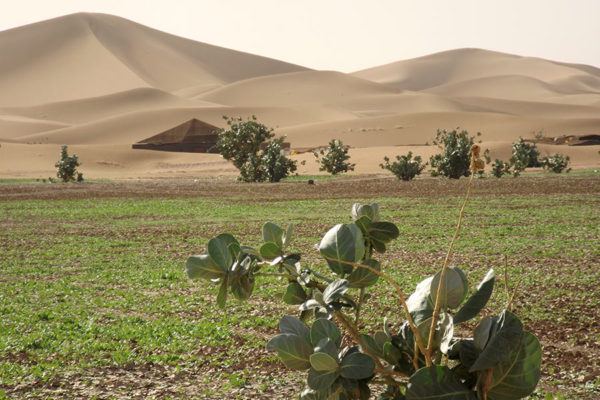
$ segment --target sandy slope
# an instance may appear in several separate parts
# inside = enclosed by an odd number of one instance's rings
[[[194,117],[223,127],[223,116],[256,116],[299,149],[322,146],[335,137],[354,147],[351,152],[357,173],[377,173],[384,154],[391,156],[411,150],[428,158],[436,149],[424,144],[433,140],[436,129],[460,127],[477,132],[499,158],[507,158],[512,142],[540,131],[546,136],[600,133],[600,69],[590,66],[555,62],[476,49],[459,49],[376,67],[350,74],[328,71],[314,71],[295,65],[176,37],[114,16],[99,14],[76,14],[0,32],[0,54],[12,54],[0,59],[0,177],[42,177],[53,175],[61,144],[66,144],[80,156],[87,177],[205,176],[236,175],[231,165],[214,155],[184,154],[131,150],[130,145]],[[551,146],[543,151],[570,154],[575,168],[600,167],[599,146],[585,147]],[[317,167],[310,152],[295,157],[309,162],[299,170],[303,173],[316,173]]]

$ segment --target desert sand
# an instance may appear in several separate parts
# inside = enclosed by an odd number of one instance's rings
[[[54,166],[63,144],[79,156],[85,178],[212,177],[237,175],[234,167],[218,155],[132,150],[131,145],[194,117],[220,127],[225,125],[222,116],[254,116],[291,142],[292,151],[325,146],[330,139],[340,139],[351,147],[352,162],[357,163],[355,174],[385,173],[378,167],[385,155],[390,157],[410,151],[427,158],[437,150],[431,144],[437,129],[461,127],[472,133],[481,132],[484,149],[489,147],[492,158],[508,159],[512,143],[522,137],[600,134],[600,69],[592,66],[562,63],[477,49],[459,49],[367,69],[350,74],[332,71],[321,71],[177,37],[111,15],[82,13],[66,16],[0,32],[0,54],[11,56],[0,58],[0,178],[45,178],[56,175]],[[570,156],[573,169],[600,168],[600,146],[537,145],[542,155],[562,153]],[[298,167],[301,175],[319,172],[311,152],[291,156],[307,163]]]

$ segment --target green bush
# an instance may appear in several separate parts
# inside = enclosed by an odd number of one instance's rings
[[[317,162],[321,164],[320,171],[325,171],[333,175],[354,170],[355,165],[348,162],[350,158],[348,154],[349,146],[344,145],[340,140],[334,139],[329,142],[327,149],[322,149],[313,152]]]
[[[460,268],[448,265],[453,242],[441,270],[418,284],[414,293],[406,300],[398,283],[385,274],[377,254],[386,253],[387,244],[400,236],[400,229],[391,221],[382,221],[378,204],[354,204],[351,211],[352,221],[335,225],[325,233],[318,245],[321,262],[310,256],[306,260],[292,249],[293,227],[282,228],[269,221],[262,226],[263,244],[257,249],[242,245],[232,234],[223,233],[211,239],[204,254],[188,257],[185,270],[190,279],[201,279],[219,286],[216,302],[223,309],[230,295],[241,301],[248,300],[260,279],[265,278],[282,285],[282,302],[298,307],[298,316],[286,315],[279,320],[279,333],[268,341],[266,349],[275,352],[287,369],[306,372],[306,387],[299,397],[303,400],[323,400],[370,399],[373,386],[382,385],[380,400],[466,399],[512,400],[526,397],[534,391],[540,376],[542,350],[538,338],[525,330],[519,318],[510,311],[511,299],[505,309],[496,313],[486,308],[495,284],[495,274],[492,268],[470,295],[467,276]],[[371,295],[368,290],[383,279],[393,287],[386,296],[397,296],[399,313],[394,314],[394,325],[384,318],[380,325],[374,320],[362,321],[362,307]],[[486,316],[477,323],[462,324],[474,320],[484,308]],[[375,318],[384,313],[369,309],[368,317]],[[469,326],[476,326],[471,337],[464,337]],[[373,333],[360,327],[383,326]],[[466,198],[459,216],[458,229],[461,224]],[[478,170],[474,161],[471,169]],[[477,146],[472,154],[480,152]]]
[[[545,170],[556,173],[561,173],[564,171],[568,173],[571,169],[569,168],[567,169],[570,159],[569,156],[565,156],[558,153],[554,155],[549,157],[543,157],[541,163],[544,169]]]
[[[231,117],[223,116],[230,128],[217,131],[219,137],[216,147],[220,154],[226,159],[232,161],[234,165],[240,172],[239,180],[246,182],[262,182],[267,180],[271,182],[277,182],[296,170],[296,162],[284,156],[282,150],[283,138],[271,140],[275,135],[272,128],[268,128],[264,125],[258,122],[255,116],[244,120],[240,117]]]
[[[385,155],[384,160],[385,164],[380,164],[381,169],[386,169],[393,173],[398,179],[405,181],[409,181],[415,178],[415,176],[420,175],[428,163],[422,164],[421,156],[416,156],[413,160],[411,151],[406,156],[396,156],[397,161],[390,164],[390,159]]]
[[[443,154],[438,154],[431,157],[429,163],[433,169],[431,172],[432,176],[442,176],[454,179],[470,175],[470,150],[474,143],[475,137],[471,137],[465,129],[459,132],[456,129],[452,131],[442,130],[438,129],[433,143],[443,150]],[[476,136],[482,135],[478,132]]]
[[[499,159],[495,159],[494,163],[492,165],[492,173],[495,177],[500,178],[504,175],[510,173],[510,169],[511,167],[509,163]]]
[[[513,169],[513,175],[517,176],[527,168],[538,167],[543,166],[538,159],[539,155],[539,152],[536,147],[535,143],[527,144],[521,136],[517,143],[512,143],[512,155],[509,161]]]
[[[71,156],[68,155],[68,147],[65,145],[63,145],[61,151],[61,159],[54,165],[57,169],[57,177],[64,182],[74,181],[80,182],[84,181],[82,173],[77,172],[77,168],[80,164],[77,155],[74,154]]]

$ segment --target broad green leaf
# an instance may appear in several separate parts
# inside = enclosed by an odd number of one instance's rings
[[[286,304],[295,305],[301,304],[307,300],[307,295],[303,287],[299,283],[295,282],[290,282],[287,288],[286,292],[283,297],[283,300]]]
[[[212,238],[208,243],[207,247],[207,251],[210,256],[216,264],[222,268],[223,270],[228,271],[232,265],[233,261],[232,255],[227,246],[227,243],[222,240],[218,238]]]
[[[215,263],[209,255],[195,255],[188,258],[186,262],[186,270],[187,274],[190,279],[197,279],[199,278],[209,280],[220,279],[228,273]]]
[[[389,341],[383,345],[383,358],[389,363],[395,366],[402,357],[402,351],[391,342]]]
[[[310,299],[305,302],[301,304],[299,308],[301,311],[305,311],[310,310],[317,307],[321,307],[321,303],[314,299]]]
[[[512,352],[508,358],[493,369],[491,382],[487,395],[488,400],[514,400],[526,397],[534,391],[540,377],[541,357],[542,352],[540,344],[536,337],[528,332],[523,332],[520,345],[516,350]]]
[[[328,338],[323,338],[318,342],[314,348],[314,352],[323,352],[329,354],[330,356],[336,360],[338,359],[338,344],[334,343],[335,342]]]
[[[370,217],[366,216],[361,216],[361,217],[355,220],[354,222],[360,229],[364,236],[368,234],[368,230],[371,223]]]
[[[349,284],[348,280],[344,279],[337,279],[328,285],[325,289],[323,293],[323,301],[326,305],[338,299],[349,289]]]
[[[386,252],[386,247],[385,243],[372,239],[371,238],[371,243],[375,251],[382,254]]]
[[[364,245],[362,235],[359,228],[354,224],[338,224],[329,230],[322,239],[319,245],[319,252],[325,257],[328,264],[332,271],[337,274],[350,273],[354,267],[343,262],[355,263],[361,260],[364,255]]]
[[[472,339],[461,339],[459,346],[459,357],[461,362],[467,369],[471,367],[475,362],[478,357],[479,353]]]
[[[365,379],[370,377],[374,374],[375,368],[375,362],[372,357],[366,354],[358,352],[354,352],[346,355],[342,360],[340,364],[340,375],[349,379]]]
[[[277,225],[271,222],[268,222],[263,225],[262,234],[264,242],[274,242],[280,250],[283,246],[283,230]]]
[[[279,328],[282,333],[294,334],[304,339],[309,345],[311,340],[310,329],[301,321],[293,316],[285,315],[280,319],[279,324]]]
[[[370,286],[376,283],[379,277],[378,275],[366,268],[356,267],[352,272],[348,278],[350,288],[362,288]],[[379,262],[373,259],[369,259],[361,262],[361,264],[366,265],[378,271],[382,270],[381,269]]]
[[[495,273],[493,269],[490,269],[473,294],[454,316],[454,323],[457,324],[467,321],[477,316],[486,304],[491,296],[493,290],[495,277]]]
[[[338,367],[338,363],[333,357],[328,354],[324,352],[314,352],[310,357],[310,363],[312,368],[317,371],[327,371],[331,372],[333,371],[337,371]]]
[[[429,277],[422,281],[418,284],[414,293],[408,298],[407,303],[408,309],[416,325],[420,324],[423,321],[431,317],[433,312],[433,306],[430,295],[431,283],[434,277]]]
[[[488,316],[482,319],[479,324],[475,327],[473,337],[474,341],[474,345],[478,352],[481,352],[486,346],[490,338],[490,334],[493,326],[497,323],[496,318]]]
[[[439,349],[445,354],[447,351],[451,340],[453,336],[454,328],[451,315],[445,312],[440,312],[439,316],[436,322],[436,330],[434,334],[433,344],[434,348]],[[417,326],[422,342],[427,345],[429,334],[433,317],[431,317],[417,325]]]
[[[399,231],[396,225],[390,222],[377,221],[379,222],[372,222],[369,227],[368,232],[368,236],[373,239],[380,242],[386,243],[391,241],[399,236]]]
[[[498,319],[496,324],[492,328],[490,334],[490,338],[487,344],[472,367],[470,368],[470,372],[478,371],[492,368],[507,359],[511,353],[517,349],[521,342],[521,337],[523,333],[523,329],[521,321],[511,312],[504,310]]]
[[[238,257],[240,250],[240,245],[238,241],[232,235],[227,233],[219,234],[216,238],[220,240],[225,243],[225,244],[229,249],[231,253],[234,260]]]
[[[406,392],[406,400],[475,400],[477,396],[467,386],[463,385],[450,369],[444,366],[430,366],[421,368],[410,377]]]
[[[281,250],[275,243],[271,242],[266,242],[260,247],[259,251],[262,258],[266,260],[272,260],[282,255]]]
[[[370,205],[361,205],[360,203],[356,203],[352,206],[351,213],[353,220],[357,220],[364,216],[368,217],[372,221],[378,221],[380,217],[379,208],[378,204],[374,203]]]
[[[368,353],[380,358],[384,358],[383,350],[383,346],[381,346],[376,342],[375,338],[367,334],[360,334],[360,338],[362,343],[365,347],[365,348],[361,350],[365,353]]]
[[[339,375],[339,371],[316,371],[315,369],[311,368],[309,372],[307,380],[308,386],[312,389],[316,391],[324,391],[330,388]]]
[[[251,295],[253,291],[255,282],[254,277],[250,276],[242,269],[235,269],[231,274],[229,278],[232,294],[239,300],[247,300]]]
[[[256,257],[260,257],[260,252],[255,249],[251,247],[247,246],[241,246],[241,251],[242,251],[246,254],[251,255]]]
[[[446,271],[441,293],[442,296],[441,307],[454,309],[460,305],[468,293],[468,286],[465,282],[461,273],[457,271],[459,267],[454,267],[450,266]],[[441,270],[432,279],[430,293],[432,303],[435,304],[439,282],[441,275]]]
[[[304,370],[310,368],[310,356],[313,352],[312,348],[306,341],[306,340],[297,335],[288,333],[283,333],[272,338],[267,344],[267,350],[275,350],[286,367],[295,370]]]
[[[218,295],[217,296],[217,304],[220,308],[224,308],[226,303],[228,286],[229,276],[230,275],[226,274],[223,279],[220,286]]]
[[[288,247],[293,237],[293,225],[291,224],[289,225],[288,225],[287,229],[283,237],[282,244],[282,249],[284,249]]]
[[[314,347],[323,339],[327,338],[329,339],[338,346],[340,345],[342,336],[340,331],[334,323],[329,320],[325,319],[317,319],[313,324],[310,330],[310,340]]]

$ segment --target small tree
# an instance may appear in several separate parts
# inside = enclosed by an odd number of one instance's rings
[[[349,146],[345,145],[338,139],[332,139],[329,143],[327,149],[322,149],[313,152],[317,162],[321,164],[320,171],[325,171],[333,175],[354,170],[355,164],[349,163],[350,156],[348,154]]]
[[[543,157],[541,163],[544,169],[545,170],[550,171],[556,173],[560,173],[564,171],[568,173],[571,169],[569,168],[567,169],[570,159],[569,156],[565,156],[559,153],[549,157]]]
[[[525,170],[527,168],[539,167],[542,166],[538,159],[539,155],[539,152],[536,147],[535,143],[530,144],[526,143],[522,137],[520,137],[518,142],[512,144],[512,155],[510,159],[510,163],[513,167],[513,169],[518,171],[517,176],[520,172]]]
[[[76,171],[77,167],[80,166],[77,155],[74,154],[71,156],[68,155],[68,147],[65,145],[63,145],[61,151],[61,159],[54,165],[57,169],[57,177],[64,182],[68,182],[72,181],[83,182],[83,174]]]
[[[435,155],[430,158],[430,164],[433,169],[431,172],[432,176],[443,176],[454,179],[458,179],[462,176],[470,176],[470,150],[474,142],[475,137],[470,137],[466,129],[458,132],[457,129],[450,131],[437,129],[436,137],[433,143],[443,150],[443,153]],[[482,135],[478,132],[476,136]]]
[[[258,122],[254,115],[246,120],[239,117],[222,116],[227,121],[228,129],[222,129],[218,131],[219,138],[216,147],[221,155],[226,159],[232,161],[234,165],[240,172],[239,179],[245,182],[261,182],[267,180],[271,182],[277,182],[296,170],[296,162],[285,157],[282,153],[283,138],[269,141],[275,136],[272,129]]]
[[[504,175],[510,173],[510,165],[509,163],[499,159],[495,159],[494,163],[492,165],[492,173],[495,177],[500,178]]]
[[[420,175],[428,163],[422,164],[421,156],[416,156],[413,160],[411,151],[406,156],[396,156],[397,161],[390,164],[390,159],[385,155],[384,160],[385,164],[380,164],[381,169],[386,169],[393,173],[397,178],[406,181],[412,180],[415,176]]]

